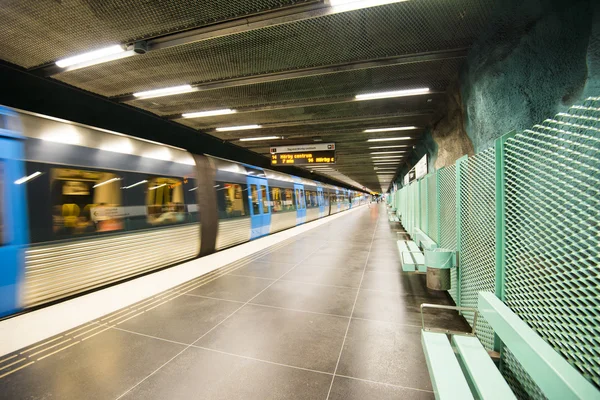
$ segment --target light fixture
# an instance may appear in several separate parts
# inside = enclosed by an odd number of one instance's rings
[[[371,7],[382,5],[395,3],[402,2],[408,0],[329,0],[328,2],[330,6],[339,12],[342,11],[349,11]]]
[[[141,181],[140,181],[134,184],[127,186],[121,188],[123,189],[128,189],[148,182],[147,180],[143,180]]]
[[[222,132],[227,131],[235,131],[244,130],[257,129],[261,128],[261,125],[243,125],[245,126],[240,126],[224,127],[216,128],[216,131]]]
[[[184,118],[199,118],[204,117],[215,116],[231,114],[236,113],[236,110],[230,109],[218,109],[220,110],[200,111],[201,112],[183,113],[182,116]]]
[[[418,129],[417,127],[413,126],[403,126],[405,127],[400,127],[380,128],[367,129],[362,132],[369,133],[381,132],[396,131],[401,131]]]
[[[108,47],[74,56],[62,59],[55,62],[56,65],[61,68],[65,68],[69,71],[94,65],[127,57],[137,54],[132,50],[125,50],[120,44]]]
[[[372,142],[389,141],[408,140],[412,139],[410,138],[412,137],[395,137],[393,138],[382,138],[372,139],[368,139],[367,142]]]
[[[390,145],[388,146],[379,146],[369,147],[369,149],[379,149],[396,148],[401,148],[412,147],[409,145]]]
[[[266,136],[264,137],[259,137],[241,138],[238,140],[243,141],[255,141],[268,140],[272,140],[281,139],[281,137],[277,136]]]
[[[145,99],[158,97],[186,93],[191,92],[196,90],[190,85],[186,84],[187,85],[182,85],[164,88],[133,93],[133,96],[139,99]]]
[[[165,186],[168,184],[165,184],[167,183],[163,184],[155,186],[149,188],[149,190],[154,190]]]
[[[426,94],[430,92],[429,88],[420,88],[418,89],[413,89],[392,91],[373,93],[356,95],[355,99],[359,101],[364,100],[370,100],[387,98],[402,97],[417,95]]]
[[[373,164],[374,166],[389,165],[399,165],[399,162],[374,162]],[[400,161],[399,159],[398,161]]]
[[[194,191],[198,189],[198,187],[195,187],[188,190],[191,191],[189,192]],[[219,185],[215,186],[216,187]]]
[[[382,156],[370,157],[373,159],[390,159],[399,158],[403,158],[404,156],[399,155],[397,156]]]
[[[92,188],[96,188],[104,185],[121,179],[122,178],[113,178],[108,180],[97,184],[92,187]]]
[[[40,171],[36,171],[30,175],[23,177],[19,179],[14,182],[15,184],[19,185],[35,178],[42,174]]]
[[[407,152],[405,151],[385,151],[381,152],[371,152],[370,154],[376,155],[385,154],[403,154]]]

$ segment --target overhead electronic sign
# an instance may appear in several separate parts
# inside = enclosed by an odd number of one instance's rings
[[[272,147],[271,150],[271,165],[302,165],[325,164],[335,164],[335,143],[324,143],[320,144],[300,145]]]

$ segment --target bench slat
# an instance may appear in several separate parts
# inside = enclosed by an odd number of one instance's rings
[[[491,292],[479,292],[478,307],[480,312],[503,342],[543,392],[550,399],[600,399],[600,392],[543,339]]]
[[[411,253],[407,251],[401,253],[402,261],[402,270],[406,272],[414,272],[416,269],[416,267],[412,257]]]
[[[441,400],[459,399],[461,400],[474,399],[451,346],[445,334],[422,331],[421,336],[422,344],[436,399]]]
[[[478,398],[494,400],[516,399],[513,393],[485,349],[477,338],[473,337],[454,335],[452,340],[458,352],[459,359],[462,363],[464,373],[467,374],[468,379]]]
[[[405,241],[401,240],[398,240],[397,242],[397,246],[400,253],[409,251]]]
[[[408,245],[410,251],[413,252],[420,252],[420,250],[418,246],[417,246],[415,242],[411,241],[407,241],[407,245]]]

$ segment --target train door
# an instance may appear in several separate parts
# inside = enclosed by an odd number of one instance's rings
[[[24,268],[24,252],[28,239],[26,205],[26,182],[40,175],[40,173],[35,173],[29,176],[25,176],[24,160],[24,142],[17,133],[6,129],[6,118],[12,118],[12,116],[0,114],[0,266],[0,317],[16,312],[20,307],[19,288],[23,280]]]
[[[298,225],[306,222],[306,205],[304,193],[304,189],[303,185],[294,184],[294,191],[296,202],[297,215],[296,216],[296,224]]]
[[[323,188],[321,187],[317,187],[317,196],[319,207],[319,217],[323,217],[325,214],[325,203],[323,193]]]
[[[336,198],[337,212],[341,211],[341,202],[342,196],[341,198],[340,190],[336,188]]]
[[[262,178],[250,177],[247,178],[248,188],[248,194],[250,206],[251,224],[251,240],[268,234],[270,229],[271,211],[269,194],[267,180]]]

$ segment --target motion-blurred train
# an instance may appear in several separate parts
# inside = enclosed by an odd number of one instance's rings
[[[367,201],[364,194],[306,179],[205,155],[192,154],[184,150],[58,119],[0,107],[0,317],[68,297],[248,241],[344,210]]]

